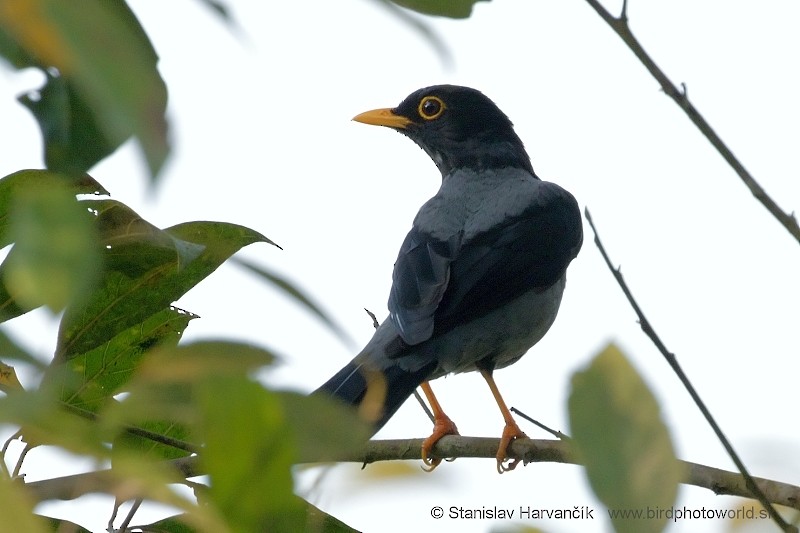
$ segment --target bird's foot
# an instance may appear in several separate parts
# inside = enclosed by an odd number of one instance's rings
[[[497,470],[499,474],[513,470],[517,467],[521,460],[508,458],[507,453],[508,446],[515,440],[519,438],[527,438],[527,436],[514,421],[505,425],[501,438],[500,443],[496,457],[497,461]]]
[[[447,435],[460,435],[456,426],[451,419],[442,413],[442,416],[435,419],[433,431],[431,435],[423,441],[421,448],[421,455],[424,466],[421,467],[427,472],[431,472],[442,462],[442,458],[431,457],[430,452],[437,442],[443,437]],[[454,459],[448,459],[449,462]]]

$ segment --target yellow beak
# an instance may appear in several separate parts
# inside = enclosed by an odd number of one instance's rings
[[[404,129],[412,122],[408,118],[394,113],[392,109],[386,108],[367,111],[356,116],[352,120],[366,124],[383,126],[400,129]]]

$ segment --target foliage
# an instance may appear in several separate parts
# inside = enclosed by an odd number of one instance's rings
[[[0,245],[11,248],[0,266],[0,323],[43,306],[62,314],[54,359],[44,366],[0,329],[0,424],[13,424],[28,447],[51,445],[113,465],[86,489],[113,495],[120,501],[147,499],[173,505],[181,514],[148,526],[153,531],[352,531],[294,495],[291,468],[299,459],[321,461],[360,444],[368,432],[351,412],[321,399],[268,389],[253,376],[273,363],[274,355],[262,348],[234,342],[212,341],[180,344],[181,335],[197,316],[173,304],[245,246],[258,243],[276,244],[257,231],[229,222],[194,221],[160,229],[120,201],[113,198],[86,172],[132,137],[137,140],[154,181],[169,153],[166,86],[158,71],[156,51],[125,0],[21,0],[0,3],[0,53],[14,69],[37,68],[46,74],[44,87],[19,99],[34,115],[43,135],[46,170],[22,170],[0,179]],[[602,502],[616,509],[672,506],[681,474],[655,399],[619,350],[611,345],[574,378],[569,408],[576,447],[586,463],[589,480]],[[37,501],[60,496],[17,484],[3,462],[0,473],[0,511],[5,527],[34,532],[56,530],[68,522],[38,517],[32,511]],[[397,5],[427,14],[467,18],[477,0],[394,0]],[[315,313],[341,337],[345,334],[304,294],[283,279],[252,264],[241,263]],[[208,484],[194,484],[195,498],[178,495],[169,486],[186,480],[176,461],[195,455]],[[40,385],[22,387],[11,362],[42,370]],[[614,522],[618,531],[645,531],[641,523]],[[217,1],[204,0],[212,10],[229,21],[227,10]],[[665,524],[650,521],[646,530],[659,531]]]

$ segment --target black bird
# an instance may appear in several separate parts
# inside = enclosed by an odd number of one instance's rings
[[[393,109],[378,109],[357,115],[355,121],[392,128],[413,140],[430,156],[442,174],[440,191],[421,207],[398,253],[388,304],[390,314],[361,352],[319,389],[369,414],[378,431],[420,384],[434,412],[434,432],[422,445],[422,458],[430,471],[442,461],[429,456],[432,448],[443,435],[458,433],[455,425],[442,410],[427,382],[447,374],[479,370],[486,380],[504,417],[505,425],[497,458],[499,472],[513,469],[518,461],[506,464],[508,444],[516,438],[525,437],[508,410],[492,377],[493,370],[514,363],[544,336],[556,318],[565,284],[566,269],[582,245],[582,222],[578,205],[571,193],[536,176],[527,153],[510,120],[489,98],[473,88],[441,84],[415,91]]]

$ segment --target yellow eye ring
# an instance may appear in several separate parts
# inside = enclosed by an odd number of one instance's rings
[[[418,113],[420,117],[426,120],[434,120],[441,116],[446,108],[445,103],[439,98],[435,96],[427,96],[422,98],[418,107]]]

